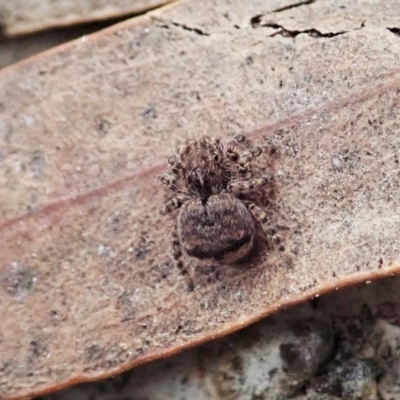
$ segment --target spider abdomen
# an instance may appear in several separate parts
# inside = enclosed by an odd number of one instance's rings
[[[178,231],[179,239],[186,253],[191,256],[201,259],[208,259],[229,264],[236,262],[248,254],[252,247],[255,230],[254,222],[250,213],[244,204],[238,199],[229,194],[220,194],[210,196],[204,204],[201,199],[197,198],[190,200],[182,206],[181,210],[178,217]]]

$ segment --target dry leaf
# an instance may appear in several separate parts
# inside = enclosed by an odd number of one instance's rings
[[[381,20],[375,25],[364,24],[340,35],[317,37],[306,32],[292,37],[270,33],[280,28],[262,27],[264,4],[238,1],[217,4],[186,2],[116,26],[3,71],[0,77],[0,300],[0,355],[0,398],[9,399],[51,391],[80,381],[97,379],[231,332],[286,306],[338,287],[399,272],[400,263],[399,226],[399,136],[400,82],[397,69],[400,44],[395,34]],[[273,161],[276,184],[274,202],[268,208],[283,239],[284,251],[271,250],[260,241],[254,257],[238,267],[219,266],[217,274],[192,259],[187,262],[194,272],[196,290],[191,293],[171,260],[170,233],[175,218],[159,216],[158,209],[167,196],[156,177],[167,170],[166,160],[186,138],[209,134],[225,139],[243,131],[254,141],[265,143],[275,150]],[[339,6],[329,1],[320,17]],[[270,161],[260,158],[257,167],[264,170]],[[275,8],[286,7],[281,13],[294,11],[278,1]]]
[[[40,398],[44,400],[94,399],[99,400],[149,399],[161,400],[188,399],[192,400],[243,399],[275,400],[293,398],[297,400],[340,399],[350,399],[377,400],[378,392],[382,399],[397,398],[398,392],[400,350],[397,345],[400,339],[399,318],[399,277],[385,279],[340,290],[280,312],[249,327],[226,337],[183,352],[165,360],[158,360],[107,380],[80,385]]]
[[[11,37],[38,31],[54,27],[66,26],[119,17],[126,15],[138,14],[172,1],[170,0],[115,0],[111,2],[102,0],[86,0],[80,1],[72,0],[59,2],[55,2],[50,0],[16,0],[12,2],[5,0],[0,0],[0,34]]]

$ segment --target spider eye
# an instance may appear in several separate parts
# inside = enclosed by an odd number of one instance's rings
[[[219,155],[215,153],[213,155],[213,159],[214,161],[218,161],[219,159]]]

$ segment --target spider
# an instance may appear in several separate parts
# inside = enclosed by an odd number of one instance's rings
[[[254,203],[243,198],[246,193],[264,186],[271,182],[272,178],[266,175],[259,178],[252,178],[251,161],[263,152],[263,148],[259,146],[249,147],[240,155],[237,148],[247,140],[243,134],[230,139],[225,148],[219,139],[208,136],[189,140],[179,149],[179,154],[167,159],[172,173],[161,176],[161,182],[176,194],[160,209],[161,214],[166,214],[180,208],[173,234],[173,256],[181,272],[188,275],[182,260],[182,249],[187,255],[198,259],[227,264],[233,264],[247,256],[253,247],[256,229],[255,220],[259,222],[265,234],[275,242],[277,237],[266,213]]]

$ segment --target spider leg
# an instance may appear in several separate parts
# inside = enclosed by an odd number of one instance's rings
[[[189,198],[186,194],[180,193],[168,200],[160,210],[160,213],[163,215],[173,211],[177,209],[182,206],[182,204],[188,200]]]
[[[266,213],[259,207],[253,203],[249,201],[244,201],[244,203],[254,218],[260,223],[263,230],[268,240],[272,242],[273,244],[278,245],[282,242],[280,238],[273,227],[270,219]]]
[[[240,157],[237,166],[239,173],[244,174],[251,172],[250,167],[251,167],[251,163],[253,159],[261,155],[265,149],[264,148],[263,146],[254,146],[243,152],[243,153]]]
[[[194,290],[194,285],[193,280],[189,273],[188,269],[184,266],[181,244],[179,239],[177,225],[175,225],[172,232],[172,242],[173,256],[176,266],[185,279],[188,287],[189,292]]]
[[[241,180],[230,182],[227,187],[228,191],[235,195],[238,195],[251,190],[255,189],[260,188],[271,182],[271,178],[267,176],[262,176],[264,177],[254,179],[239,181]]]
[[[228,141],[226,152],[226,157],[231,161],[236,162],[239,158],[239,153],[237,152],[237,148],[239,144],[245,142],[246,139],[244,135],[237,135]]]
[[[180,161],[177,156],[172,156],[168,158],[168,163],[174,175],[180,176],[182,168],[182,165]]]
[[[161,179],[161,183],[165,184],[168,188],[174,191],[178,191],[179,189],[177,185],[177,180],[175,175],[168,174],[164,174],[166,175],[161,176],[160,181]]]

